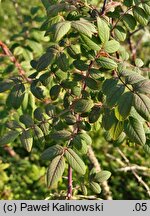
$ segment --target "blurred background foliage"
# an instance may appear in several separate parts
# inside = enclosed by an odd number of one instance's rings
[[[38,144],[34,146],[31,153],[27,153],[20,143],[17,139],[14,143],[4,147],[0,147],[0,199],[58,199],[63,197],[66,190],[66,173],[64,173],[63,180],[59,185],[58,191],[62,190],[62,194],[48,190],[45,183],[45,175],[47,164],[40,159],[40,154],[41,148]],[[114,143],[104,140],[103,135],[103,131],[99,131],[99,126],[95,124],[93,130],[91,133],[93,140],[93,147],[96,153],[96,155],[102,168],[108,170],[112,173],[111,179],[109,181],[110,188],[112,192],[113,199],[149,199],[146,189],[135,177],[129,167],[135,167],[136,171],[146,184],[146,185],[150,187],[150,163],[149,156],[140,146],[135,149],[131,143],[124,143],[120,146]],[[45,15],[45,11],[40,1],[36,0],[27,0],[23,1],[19,0],[2,0],[0,6],[0,39],[7,44],[13,53],[17,58],[28,75],[29,75],[33,72],[30,63],[31,60],[40,56],[49,39],[44,36],[44,32],[39,30]],[[143,35],[137,52],[139,58],[144,59],[147,67],[150,62],[149,55],[150,35],[146,32],[137,32],[134,37],[136,43],[139,39],[141,35]],[[6,96],[4,92],[3,94],[0,94],[0,136],[4,133],[5,128],[4,125],[8,117],[11,119],[11,115],[17,115],[16,110],[4,109]],[[3,76],[7,77],[9,73],[17,74],[17,71],[7,58],[0,57],[0,80]],[[92,0],[90,4],[99,4],[101,7],[102,1]],[[79,183],[76,174],[74,174],[74,186]],[[34,106],[34,102],[31,97],[31,106]],[[124,44],[127,50],[126,42],[125,40]],[[74,187],[74,194],[76,193],[76,189]],[[120,150],[125,154],[121,155]],[[102,194],[100,198],[104,198]]]

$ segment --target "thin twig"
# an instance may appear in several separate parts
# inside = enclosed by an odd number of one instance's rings
[[[134,92],[122,79],[119,75],[118,73],[118,77],[119,79],[126,88],[128,88],[128,90],[134,93]]]
[[[68,171],[68,191],[67,196],[68,200],[70,200],[72,196],[72,169],[69,164]]]
[[[134,31],[128,34],[130,35],[128,36],[132,36],[139,31],[145,28],[142,26],[139,27],[139,28]]]
[[[29,83],[33,82],[32,81],[32,79],[28,78],[26,75],[26,73],[23,69],[21,65],[15,57],[7,46],[6,44],[1,41],[0,42],[0,46],[2,49],[6,57],[7,56],[9,57],[11,62],[14,63],[14,64],[18,70],[20,76]]]
[[[24,24],[23,23],[22,15],[17,1],[16,0],[12,0],[12,2],[16,11],[19,22],[20,25]]]
[[[133,45],[130,35],[128,39],[129,47],[132,55],[132,59],[133,65],[135,63],[136,55],[136,47],[134,46]]]
[[[89,64],[87,72],[85,78],[89,77],[90,73],[90,69],[91,69],[94,63],[94,62],[95,61],[91,60],[90,64]],[[87,85],[86,86],[86,82],[84,80],[83,89],[84,90],[85,90]]]
[[[139,176],[136,172],[136,171],[131,169],[131,171],[135,177],[138,181],[138,182],[142,184],[145,189],[146,189],[147,193],[149,196],[150,198],[150,189],[148,185],[143,181],[142,177]],[[117,149],[118,153],[120,154],[125,161],[128,166],[131,167],[132,167],[129,160],[122,151],[118,148]]]
[[[97,172],[101,171],[101,167],[97,159],[93,150],[91,146],[89,146],[88,151],[88,155],[89,159],[95,168]],[[111,192],[108,184],[106,180],[105,182],[102,183],[102,187],[104,192],[104,195],[107,200],[112,200],[112,194]]]
[[[130,165],[132,166],[128,166],[121,168],[117,169],[117,171],[121,171],[126,172],[133,170],[147,171],[150,170],[149,168],[142,166],[134,165]]]
[[[101,11],[101,15],[103,15],[104,14],[107,1],[108,0],[104,0],[103,6]]]
[[[125,12],[122,13],[116,22],[111,30],[112,32],[114,29],[117,25],[123,18],[126,13],[132,9],[132,7],[128,8]]]
[[[11,157],[15,157],[18,156],[14,150],[8,145],[6,145],[8,144],[4,145],[4,149],[7,153],[8,151],[8,153]]]

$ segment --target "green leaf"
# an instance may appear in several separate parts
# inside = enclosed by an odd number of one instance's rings
[[[55,57],[53,53],[50,52],[46,52],[45,54],[41,56],[37,63],[36,67],[37,71],[41,71],[48,67],[50,65],[54,58]]]
[[[87,86],[88,87],[93,90],[98,90],[98,85],[97,81],[90,77],[86,77],[85,80],[85,82]]]
[[[46,9],[48,8],[50,4],[49,0],[41,0],[42,3]]]
[[[65,168],[65,160],[63,156],[61,155],[59,155],[55,157],[51,162],[48,168],[47,173],[47,185],[50,189],[51,188],[56,184],[57,184],[59,180],[62,176]]]
[[[12,122],[11,120],[7,122],[6,125],[9,129],[11,129],[22,128],[22,127],[18,122],[14,120]]]
[[[80,132],[79,134],[80,138],[84,140],[85,141],[87,145],[91,145],[92,144],[92,140],[90,136],[86,133],[82,133]]]
[[[84,175],[86,171],[86,168],[84,163],[81,159],[71,148],[67,148],[65,152],[65,155],[67,160],[69,164],[72,168],[73,169],[77,172],[82,175]]]
[[[30,116],[31,115],[25,114],[23,115],[21,115],[19,119],[21,123],[22,122],[26,127],[30,127],[34,126],[34,122]]]
[[[0,93],[4,92],[12,88],[14,84],[11,80],[6,80],[1,82],[0,83]]]
[[[103,43],[107,42],[109,40],[110,34],[110,29],[106,21],[101,18],[98,16],[97,19],[98,33],[100,38],[102,42]]]
[[[61,86],[59,85],[54,85],[50,90],[50,96],[52,100],[54,100],[58,99],[59,94],[61,90]]]
[[[90,170],[89,171],[89,180],[92,181],[94,177],[97,172],[95,167],[94,167]]]
[[[34,135],[33,136],[35,140],[36,140],[41,144],[44,140],[44,136],[43,131],[40,129],[41,128],[36,125],[35,124],[33,129]]]
[[[37,62],[36,68],[38,72],[39,70],[39,72],[45,69],[53,62],[56,55],[56,50],[55,50],[51,48],[50,50],[49,48],[49,51],[42,55]]]
[[[109,130],[113,125],[114,124],[118,121],[117,120],[114,113],[114,110],[109,110],[108,108],[104,110],[104,114],[102,118],[102,126],[103,126],[105,130]]]
[[[90,131],[91,130],[91,126],[90,123],[89,123],[86,121],[81,121],[83,122],[79,122],[79,129],[81,130]]]
[[[62,71],[66,72],[69,68],[68,60],[69,62],[68,58],[67,58],[65,53],[61,53],[57,59],[56,63],[57,61],[57,65]]]
[[[94,122],[98,121],[99,118],[101,113],[101,108],[98,106],[94,106],[89,114],[89,122],[92,123],[96,123]]]
[[[109,131],[110,135],[113,140],[117,140],[121,133],[122,133],[124,125],[124,123],[117,120],[112,126],[110,130]]]
[[[73,145],[73,149],[74,147],[78,152],[82,154],[86,154],[88,149],[86,141],[83,139],[82,138],[78,133],[72,140],[71,143]]]
[[[3,145],[8,144],[12,142],[19,136],[19,132],[17,131],[15,131],[11,130],[13,131],[8,131],[5,135],[0,138],[0,144]]]
[[[43,52],[43,48],[42,44],[33,40],[29,39],[26,40],[27,46],[29,46],[32,50],[33,52],[38,53],[42,53]]]
[[[81,37],[83,41],[89,48],[93,50],[98,51],[101,49],[101,46],[100,46],[91,39],[85,35],[81,34]]]
[[[109,93],[106,98],[106,103],[109,107],[113,107],[118,101],[118,100],[121,96],[123,93],[125,89],[125,86],[122,84],[117,84],[117,85],[113,87]]]
[[[134,94],[134,107],[139,114],[146,120],[149,122],[150,122],[150,97],[149,99],[146,95],[138,93],[139,94]]]
[[[74,115],[70,114],[66,116],[65,115],[65,119],[68,125],[74,125],[76,122],[76,117]]]
[[[78,59],[80,56],[80,50],[77,45],[70,45],[72,46],[68,46],[67,49],[68,54],[74,59]]]
[[[150,94],[150,80],[146,79],[142,80],[138,82],[133,85],[133,90],[137,92],[143,93]]]
[[[112,53],[116,52],[116,50],[117,52],[120,46],[119,42],[118,42],[115,40],[111,40],[109,41],[104,44],[104,48],[105,52]]]
[[[90,136],[86,133],[79,133],[73,138],[72,143],[73,145],[80,153],[85,154],[86,154],[88,149],[87,150],[88,145],[91,145],[92,144],[92,140]]]
[[[34,118],[35,118],[39,121],[44,121],[45,120],[42,109],[39,107],[37,107],[34,111]]]
[[[80,98],[82,99],[77,99],[73,104],[74,111],[77,113],[82,113],[89,112],[93,106],[93,101],[89,99],[90,100],[84,99]]]
[[[142,124],[140,121],[132,117],[129,117],[129,120],[126,120],[124,127],[125,132],[130,139],[131,140],[136,143],[139,144],[144,145],[146,142],[145,132]]]
[[[145,64],[144,63],[140,58],[136,58],[135,60],[135,64],[137,67],[141,67]]]
[[[126,84],[128,84],[132,85],[139,82],[140,81],[145,80],[145,78],[139,74],[135,72],[130,72],[132,73],[129,72],[128,74],[128,71],[126,75],[124,72],[125,80]]]
[[[57,23],[62,21],[63,20],[62,16],[58,14],[58,15],[55,16],[47,19],[48,20],[44,21],[40,28],[41,31],[47,31],[46,34],[50,32],[49,31],[51,27],[52,26]]]
[[[32,148],[33,141],[33,137],[30,129],[28,130],[24,130],[21,135],[20,139],[22,144],[27,151],[30,152]]]
[[[22,83],[20,84],[16,84],[11,90],[9,96],[10,103],[12,106],[13,107],[16,109],[18,109],[21,105],[23,101],[25,93],[25,88],[23,84]]]
[[[124,141],[126,137],[126,135],[123,131],[118,138],[118,139],[113,142],[113,145],[116,147],[121,145]]]
[[[129,53],[128,53],[126,48],[122,46],[120,46],[120,48],[118,52],[119,52],[120,57],[123,61],[127,61],[129,58]]]
[[[133,2],[133,0],[124,0],[123,3],[124,5],[128,7],[132,6]]]
[[[144,149],[146,153],[150,154],[150,140],[147,140],[146,144],[143,146],[143,150]]]
[[[55,106],[52,104],[47,104],[45,107],[45,111],[48,116],[53,117],[54,117],[55,113]]]
[[[63,70],[57,70],[55,73],[56,78],[60,81],[68,79],[67,78],[68,73],[67,75],[67,73],[62,71]]]
[[[97,182],[91,181],[90,183],[90,187],[93,192],[97,194],[100,194],[101,192],[101,188],[99,184]]]
[[[112,60],[112,59],[105,57],[100,57],[100,58],[96,60],[99,65],[104,68],[109,69],[113,69],[117,68],[117,63]]]
[[[118,103],[118,107],[115,110],[115,114],[118,120],[121,121],[125,120],[129,115],[130,113],[133,102],[133,93],[131,92],[125,92],[118,100],[117,105]]]
[[[98,69],[93,68],[89,69],[90,76],[94,79],[98,79],[102,78],[102,72]]]
[[[68,140],[70,138],[71,134],[72,133],[66,130],[61,130],[59,131],[53,132],[52,134],[52,138],[55,140],[59,139],[58,140],[64,139],[62,140]]]
[[[43,160],[51,160],[57,156],[60,155],[64,154],[63,153],[63,148],[59,145],[54,145],[48,148],[42,153],[41,158]]]
[[[134,17],[130,14],[125,14],[123,17],[123,21],[128,29],[130,30],[134,30],[136,26],[136,21]]]
[[[29,100],[29,96],[28,92],[29,91],[25,92],[24,98],[22,104],[22,110],[25,111],[27,109]]]
[[[88,190],[87,192],[87,188],[84,183],[81,182],[80,185],[82,193],[84,196],[87,196]]]
[[[147,14],[148,15],[150,16],[150,5],[147,1],[146,3],[143,3],[142,5],[144,9],[144,10]]]
[[[42,83],[37,80],[34,80],[31,84],[30,89],[33,95],[40,100],[44,99],[45,95],[45,87],[41,84]]]
[[[117,85],[118,81],[118,79],[114,78],[109,78],[111,79],[106,79],[103,84],[102,86],[102,90],[105,95],[109,95],[110,92],[112,88],[113,88]]]
[[[82,88],[80,87],[82,86],[73,86],[71,90],[71,93],[76,96],[79,97],[80,97]]]
[[[129,76],[133,74],[139,74],[130,70],[125,70],[127,69],[123,66],[125,65],[120,64],[122,65],[119,64],[120,67],[121,65],[120,70],[119,72],[119,68],[118,66],[118,71],[120,75],[121,76],[125,77]]]
[[[94,179],[95,182],[101,183],[108,180],[110,178],[111,174],[109,171],[104,170],[102,171],[101,171],[95,174]]]
[[[18,46],[14,49],[13,53],[15,56],[19,56],[20,55],[24,52],[24,48],[19,46]]]
[[[121,26],[116,26],[114,30],[115,35],[118,40],[120,41],[124,41],[126,38],[126,33],[125,29]]]
[[[71,81],[68,79],[66,80],[65,80],[61,82],[61,86],[66,89],[71,89],[77,85],[77,83],[73,81]]]
[[[64,21],[60,22],[54,25],[53,27],[54,35],[53,40],[57,42],[61,40],[69,31],[71,27],[71,22],[67,21]]]
[[[93,33],[96,33],[96,30],[94,25],[88,21],[82,18],[79,19],[81,20],[73,21],[72,20],[71,26],[80,33],[86,35],[91,38]]]
[[[136,110],[133,105],[130,112],[130,116],[131,116],[137,119],[143,124],[145,123],[145,121],[141,116]]]
[[[50,128],[49,130],[50,126],[51,125],[47,122],[42,122],[40,125],[40,127],[43,132],[45,136],[48,136],[50,132]]]
[[[88,67],[87,63],[86,65],[84,61],[80,60],[75,60],[73,63],[73,64],[75,67],[76,68],[79,70],[84,71],[88,70],[89,65]]]
[[[65,3],[57,3],[59,4],[50,5],[47,9],[47,14],[52,17],[53,16],[57,15],[59,12],[69,11],[76,10],[76,7],[73,5],[71,5],[66,2],[67,3],[63,2]],[[45,0],[41,0],[43,1]]]
[[[148,23],[148,16],[145,12],[141,7],[135,6],[133,9],[133,13],[136,20],[142,25],[146,26]]]

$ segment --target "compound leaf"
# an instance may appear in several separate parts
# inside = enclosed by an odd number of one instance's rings
[[[59,145],[54,145],[48,148],[42,153],[41,158],[43,160],[51,160],[57,156],[62,154],[63,152],[63,148]]]
[[[86,171],[86,168],[84,163],[81,159],[71,148],[67,148],[65,152],[65,155],[67,160],[69,164],[72,168],[73,169],[77,172],[81,174],[82,175],[84,175]]]
[[[27,151],[30,152],[32,148],[33,141],[33,137],[31,131],[32,130],[24,130],[21,135],[20,139],[22,144]]]
[[[5,135],[0,138],[0,144],[3,145],[13,142],[19,135],[19,132],[18,131],[10,130],[12,131],[8,131]]]
[[[127,118],[130,113],[131,107],[132,107],[133,99],[133,94],[130,92],[125,92],[119,99],[117,103],[118,103],[118,107],[115,110],[115,114],[118,120],[121,121],[122,121]]]
[[[146,141],[145,133],[142,123],[138,120],[137,119],[130,116],[128,121],[127,119],[124,126],[124,128],[125,132],[130,139],[134,142],[138,144],[144,145]]]
[[[149,99],[146,95],[138,93],[139,94],[134,94],[134,107],[136,110],[145,120],[150,121],[150,97]]]
[[[98,16],[97,19],[98,33],[100,38],[102,42],[103,43],[107,42],[109,40],[110,34],[110,29],[106,21],[101,18]]]
[[[65,168],[65,160],[63,156],[64,155],[59,155],[55,157],[51,162],[48,168],[47,173],[47,185],[49,188],[53,187],[53,185],[57,184],[57,183],[62,176],[63,173]]]
[[[118,42],[115,40],[111,40],[107,42],[106,42],[104,46],[104,50],[109,53],[113,53],[117,51],[118,51],[118,50],[120,46],[119,42]]]
[[[110,178],[111,174],[109,171],[104,170],[102,171],[101,171],[95,174],[94,179],[96,182],[101,183],[108,180]]]
[[[71,23],[68,21],[62,21],[64,22],[60,22],[54,25],[53,29],[54,33],[54,37],[53,40],[57,42],[59,41],[67,34],[71,27]]]

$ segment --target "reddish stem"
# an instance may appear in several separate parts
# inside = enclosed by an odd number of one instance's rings
[[[33,82],[32,81],[32,79],[31,79],[27,77],[26,78],[26,73],[23,69],[21,65],[9,49],[6,44],[4,44],[1,40],[0,42],[0,46],[2,49],[4,53],[4,55],[9,57],[11,62],[13,62],[16,67],[18,70],[20,76],[29,83]]]
[[[102,8],[101,15],[103,15],[104,14],[107,1],[108,0],[104,0],[103,7]]]
[[[90,64],[89,65],[88,70],[85,77],[87,78],[88,76],[89,78],[90,70],[92,68],[94,61],[91,60]],[[84,91],[86,88],[86,82],[84,80],[83,89]]]
[[[68,171],[68,193],[67,194],[68,200],[70,200],[72,196],[72,169],[69,164]]]

